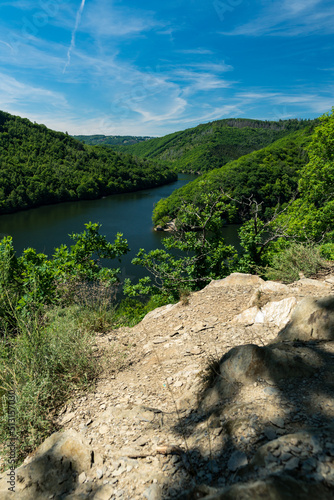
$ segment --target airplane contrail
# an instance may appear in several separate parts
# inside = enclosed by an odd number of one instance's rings
[[[81,0],[81,4],[76,16],[76,21],[75,26],[72,33],[71,43],[67,53],[67,61],[64,67],[63,72],[64,74],[69,64],[70,66],[71,58],[71,53],[73,49],[75,46],[75,39],[77,30],[79,26],[83,10],[85,6],[85,1],[87,0]]]

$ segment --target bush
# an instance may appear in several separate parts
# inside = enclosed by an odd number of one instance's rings
[[[276,280],[286,283],[290,283],[299,279],[301,272],[305,277],[309,277],[315,274],[322,268],[326,267],[326,264],[321,255],[319,247],[312,245],[305,245],[298,243],[292,243],[289,247],[274,255],[269,266],[264,269],[264,274],[267,279]]]
[[[3,413],[0,412],[0,441],[5,442],[8,438],[7,407],[7,395],[9,391],[14,391],[16,396],[16,438],[17,460],[19,461],[43,441],[55,429],[51,417],[52,411],[69,398],[74,389],[85,387],[94,380],[98,372],[98,368],[92,356],[92,349],[93,337],[90,331],[81,326],[81,319],[78,313],[78,305],[65,309],[53,310],[44,318],[45,324],[41,325],[37,318],[28,322],[17,317],[17,336],[13,337],[3,338],[1,342],[0,357],[0,385],[5,391],[2,400]]]
[[[19,461],[39,444],[54,428],[52,413],[69,398],[74,390],[92,383],[100,370],[92,354],[92,344],[95,332],[104,332],[111,328],[114,322],[114,301],[119,269],[101,268],[98,261],[92,257],[116,259],[128,252],[128,246],[121,234],[117,234],[114,243],[109,243],[99,232],[100,224],[87,223],[85,232],[71,235],[76,243],[69,248],[64,245],[57,249],[51,258],[30,248],[26,249],[20,257],[16,257],[11,236],[0,240],[0,387],[3,411],[0,415],[0,440],[4,442],[9,438],[7,415],[7,400],[10,393],[15,393],[17,459]]]
[[[151,311],[157,308],[175,301],[172,296],[161,294],[157,294],[151,296],[147,301],[136,298],[128,297],[122,300],[115,311],[114,323],[117,327],[124,326],[132,327],[138,323]]]
[[[334,260],[334,243],[326,243],[320,246],[320,253],[322,257],[328,260]]]

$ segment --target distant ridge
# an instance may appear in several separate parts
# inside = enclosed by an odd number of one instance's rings
[[[152,139],[152,137],[146,136],[120,136],[92,135],[75,135],[71,137],[90,145],[132,145]]]
[[[126,151],[141,158],[148,158],[161,161],[168,162],[173,169],[178,172],[203,173],[223,166],[230,161],[235,160],[247,154],[265,147],[293,132],[300,130],[315,122],[314,120],[300,120],[296,119],[273,121],[265,121],[250,119],[237,118],[214,121],[168,135],[139,142],[133,145],[118,145],[112,146],[115,151]]]
[[[160,200],[154,208],[153,217],[154,224],[164,224],[165,219],[171,219],[176,217],[182,202],[192,203],[196,204],[199,195],[205,193],[224,192],[234,200],[246,200],[254,196],[261,205],[261,213],[269,215],[278,202],[281,206],[289,201],[297,190],[299,173],[309,160],[306,148],[311,139],[316,121],[312,121],[308,126],[291,133],[263,148],[229,162],[221,167],[205,173],[193,181],[172,193],[168,198]],[[241,222],[250,217],[249,209],[233,201],[237,209],[233,219],[227,222]]]

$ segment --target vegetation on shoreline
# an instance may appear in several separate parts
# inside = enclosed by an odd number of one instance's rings
[[[307,164],[308,159],[307,146],[311,140],[313,128],[310,126],[289,135],[260,150],[249,154],[227,164],[221,168],[211,171],[192,182],[173,192],[168,198],[160,200],[154,208],[153,217],[153,223],[163,225],[172,218],[176,217],[182,203],[190,203],[195,204],[199,193],[210,193],[222,191],[235,200],[236,209],[234,217],[226,222],[241,222],[247,220],[250,216],[250,212],[243,203],[237,203],[255,194],[258,203],[262,203],[262,212],[269,211],[279,203],[281,207],[289,201],[298,188],[299,171]]]
[[[145,159],[141,160],[129,154],[118,153],[107,147],[85,145],[66,134],[50,130],[46,127],[0,111],[0,174],[1,178],[0,193],[0,214],[8,213],[43,205],[68,201],[93,199],[112,194],[135,191],[168,183],[176,180],[178,176],[167,167]]]

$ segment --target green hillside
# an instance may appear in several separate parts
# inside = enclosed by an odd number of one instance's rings
[[[304,128],[312,122],[308,120],[281,120],[277,122],[245,119],[226,119],[208,123],[183,131],[174,133],[160,138],[156,138],[130,146],[113,146],[116,151],[127,151],[137,156],[163,161],[168,161],[176,172],[185,172],[202,173],[221,167],[230,161],[260,149],[293,132]]]
[[[108,147],[85,145],[66,134],[53,131],[44,126],[0,111],[0,214],[42,205],[72,200],[95,199],[102,196],[116,193],[133,191],[155,186],[176,180],[176,174],[164,166],[148,160],[135,158],[131,154],[115,152]]]
[[[122,145],[133,145],[151,139],[151,137],[147,136],[116,136],[94,135],[74,135],[72,137],[86,144],[93,145],[105,145],[109,146]]]
[[[258,151],[253,152],[208,173],[174,192],[166,199],[161,199],[154,209],[153,219],[155,224],[162,224],[167,219],[175,217],[182,202],[196,203],[196,199],[205,192],[210,193],[221,190],[232,198],[241,201],[255,195],[257,201],[262,204],[262,212],[268,210],[279,202],[281,205],[289,201],[297,188],[300,169],[307,163],[308,157],[305,147],[310,141],[314,126],[310,125],[305,128],[289,135]],[[236,202],[238,208],[236,220],[240,221],[250,216],[249,212],[241,205]]]

